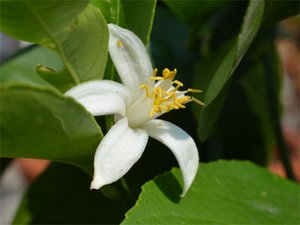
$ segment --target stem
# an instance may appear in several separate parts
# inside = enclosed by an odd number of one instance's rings
[[[282,126],[281,128],[280,119],[279,107],[278,103],[276,93],[274,81],[274,78],[276,75],[272,69],[270,58],[270,55],[269,55],[265,53],[263,56],[263,62],[266,80],[266,86],[270,112],[273,123],[275,136],[277,140],[278,147],[281,159],[284,166],[284,168],[288,178],[295,181],[295,177],[291,166],[288,147],[287,146],[283,137]]]

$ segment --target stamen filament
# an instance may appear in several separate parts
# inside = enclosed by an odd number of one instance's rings
[[[151,97],[151,93],[150,93],[148,85],[144,84],[140,85],[140,88],[144,88],[146,92],[146,96],[149,97]]]
[[[162,77],[157,77],[156,76],[148,78],[153,81],[154,80],[158,80],[156,81],[163,80],[165,79]]]
[[[182,88],[183,83],[177,80],[173,80],[177,72],[175,68],[172,72],[168,68],[164,68],[162,76],[157,76],[158,69],[157,71],[156,67],[153,71],[153,76],[148,79],[154,81],[171,80],[173,85],[168,90],[164,90],[157,82],[155,87],[150,91],[149,85],[145,84],[140,85],[140,89],[141,88],[145,89],[146,95],[148,97],[153,98],[152,108],[149,113],[149,117],[152,118],[155,114],[168,112],[174,109],[186,108],[185,104],[191,101],[193,101],[199,105],[204,106],[205,104],[201,101],[193,97],[184,95],[189,92],[194,93],[200,93],[203,91],[196,89],[189,88],[183,91],[178,91],[181,86]],[[181,97],[177,97],[177,94],[180,94]]]

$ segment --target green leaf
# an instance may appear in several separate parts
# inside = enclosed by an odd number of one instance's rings
[[[59,71],[56,71],[51,68],[46,67],[40,64],[37,64],[36,69],[37,74],[39,74],[43,79],[47,81],[63,93],[70,89],[71,88],[75,85],[76,85],[70,76],[68,70],[65,68]]]
[[[93,0],[90,2],[100,9],[107,23],[113,23],[119,25],[120,25],[120,20],[124,20],[124,17],[122,8],[121,4],[121,0],[108,0],[104,1],[100,0]]]
[[[264,1],[258,1],[254,0],[249,2],[246,14],[243,20],[243,24],[239,33],[237,37],[236,41],[230,41],[224,48],[229,50],[225,54],[223,48],[220,50],[219,51],[224,54],[218,55],[218,51],[213,58],[217,58],[218,65],[215,67],[214,72],[210,74],[211,80],[207,82],[207,89],[204,88],[204,98],[203,102],[207,105],[201,112],[199,118],[199,127],[198,131],[200,140],[204,141],[210,134],[221,109],[224,101],[224,97],[219,96],[227,93],[224,89],[226,85],[229,81],[233,73],[255,37],[261,25],[264,9]],[[213,111],[215,113],[210,113]]]
[[[188,1],[168,0],[164,0],[164,3],[183,21],[190,24],[193,23],[197,23],[204,19],[208,16],[215,12],[215,11],[228,4],[229,1],[225,0],[221,1]]]
[[[141,1],[137,0],[128,1],[126,0],[110,0],[106,1],[98,0],[92,0],[92,3],[98,7],[102,12],[108,24],[109,23],[113,23],[130,30],[136,34],[143,42],[145,44],[147,44],[149,40],[151,30],[155,12],[156,0]]]
[[[237,41],[228,53],[224,57],[224,59],[219,66],[212,79],[205,93],[204,101],[206,105],[209,105],[217,96],[220,93],[224,86],[228,81],[233,72],[239,63],[243,56],[255,37],[260,27],[263,15],[264,9],[264,1],[259,1],[253,0],[249,2],[246,14],[244,18],[242,27],[237,39]]]
[[[142,40],[145,45],[149,42],[150,33],[152,28],[153,21],[155,12],[156,0],[140,1],[139,0],[129,1],[123,0],[122,2],[125,20],[124,22],[120,20],[120,25],[126,25],[126,29],[127,28],[135,33]]]
[[[22,84],[15,84],[9,83],[1,85],[1,110],[0,108],[1,118],[0,128],[1,134],[1,157],[11,157],[40,158],[69,163],[80,167],[91,174],[94,153],[101,139],[102,135],[101,131],[92,116],[80,105],[71,98],[65,97],[56,91],[48,88],[38,87]]]
[[[72,166],[56,163],[52,163],[48,169],[30,186],[24,197],[14,219],[13,224],[119,224],[124,217],[124,213],[129,209],[124,198],[120,194],[112,200],[105,197],[103,195],[100,191],[92,191],[89,189],[91,178],[78,169]]]
[[[220,161],[201,165],[194,183],[185,197],[181,199],[178,197],[182,190],[181,185],[181,175],[179,169],[174,169],[170,172],[156,178],[143,186],[143,190],[135,206],[126,215],[126,219],[121,223],[124,224],[298,224],[300,219],[298,199],[299,199],[299,186],[292,182],[279,177],[255,165],[248,162],[228,161]]]
[[[274,125],[275,121],[272,116],[272,111],[274,111],[270,106],[268,88],[268,82],[265,69],[264,61],[264,57],[268,57],[272,63],[272,71],[271,78],[276,85],[275,89],[276,95],[274,100],[279,106],[280,96],[279,98],[280,91],[281,73],[278,66],[279,64],[277,57],[278,57],[274,44],[274,40],[269,38],[260,44],[258,47],[249,53],[252,57],[253,60],[248,63],[249,68],[246,67],[244,72],[238,81],[245,94],[247,100],[243,102],[245,105],[249,105],[248,114],[250,110],[256,117],[251,122],[249,117],[248,121],[254,129],[251,136],[249,138],[249,145],[253,145],[259,137],[262,143],[260,147],[252,150],[257,151],[257,157],[261,160],[265,159],[265,165],[270,157],[270,153],[276,148],[275,143],[276,141],[274,133]],[[269,30],[265,33],[269,35],[271,31]],[[258,51],[263,48],[262,52]],[[263,156],[263,152],[265,152],[265,156]],[[231,123],[230,126],[234,129]]]
[[[70,76],[75,84],[93,79],[99,79],[103,77],[107,55],[108,31],[105,21],[99,10],[91,5],[87,6],[88,1],[3,1],[1,4],[1,10],[6,13],[1,14],[1,31],[18,39],[32,42],[40,44],[57,51],[62,59],[64,65],[70,73],[64,73],[65,76]]]
[[[3,0],[1,3],[1,31],[17,39],[25,40],[25,41],[48,45],[51,42],[56,40],[59,35],[69,26],[73,23],[76,16],[88,5],[88,0],[76,1],[57,0],[47,1],[22,0],[18,1],[10,0]]]
[[[107,23],[113,23],[130,30],[136,34],[143,42],[146,46],[148,44],[155,12],[156,0],[141,1],[135,0],[131,1],[123,0],[109,0],[105,1],[99,0],[92,0],[92,3],[100,9],[106,19]],[[105,79],[116,80],[116,71],[110,58],[107,62],[105,73]]]
[[[66,39],[62,41],[62,46],[65,56],[67,59],[64,64],[71,74],[73,73],[71,67],[77,75],[80,82],[82,82],[94,79],[100,79],[103,77],[106,63],[107,59],[108,49],[108,29],[105,21],[99,9],[91,5],[89,5],[78,17],[76,22],[69,32],[69,34]]]
[[[41,86],[50,87],[51,85],[47,82],[42,79],[36,74],[35,69],[36,64],[40,63],[42,64],[46,64],[53,68],[57,69],[62,67],[62,63],[58,55],[53,51],[49,50],[45,48],[35,46],[25,49],[25,50],[1,65],[0,70],[1,73],[0,80],[1,83],[12,82],[20,82],[26,84]]]

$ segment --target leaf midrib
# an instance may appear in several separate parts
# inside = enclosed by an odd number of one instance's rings
[[[51,31],[48,26],[44,21],[39,15],[33,6],[28,2],[24,2],[25,4],[30,10],[33,14],[37,21],[45,31],[55,43],[57,47],[59,53],[65,66],[69,71],[72,78],[76,84],[80,84],[80,80],[73,67],[68,59],[65,54],[61,44],[54,34]]]

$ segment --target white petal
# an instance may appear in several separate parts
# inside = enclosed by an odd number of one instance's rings
[[[155,87],[161,86],[159,87],[161,87],[163,91],[167,91],[170,90],[171,86],[172,88],[172,81],[169,79],[165,79],[167,80],[162,80],[155,83]]]
[[[149,136],[161,142],[167,146],[172,151],[176,158],[180,167],[183,177],[184,183],[184,187],[183,191],[181,195],[183,197],[186,193],[191,185],[196,175],[198,169],[199,161],[199,157],[197,148],[195,143],[191,137],[184,131],[182,129],[171,123],[163,120],[154,119],[149,121],[145,123],[142,127],[144,129],[148,132]]]
[[[109,184],[116,181],[120,178],[127,173],[127,172],[135,163],[141,156],[145,148],[148,138],[146,131],[139,129],[132,129],[128,126],[128,122],[127,118],[123,118],[116,123],[109,131],[105,136],[98,147],[95,154],[94,163],[94,177],[90,187],[93,189],[97,189],[104,185]]]
[[[125,117],[126,113],[126,107],[130,104],[131,100],[131,95],[128,89],[123,85],[113,81],[102,80],[100,81],[91,81],[77,85],[65,93],[66,96],[70,96],[77,100],[80,103],[90,112],[95,116],[113,114],[119,114]]]
[[[132,92],[135,98],[141,93],[140,86],[142,84],[149,84],[151,89],[154,83],[153,81],[149,81],[149,77],[152,76],[153,68],[145,47],[141,40],[132,32],[128,30],[113,24],[108,24],[110,34],[109,43],[109,52],[113,62],[124,85],[126,85]]]
[[[130,127],[138,127],[142,124],[151,119],[149,116],[149,112],[150,112],[152,108],[152,104],[153,100],[150,98],[149,98],[142,95],[132,104],[131,104],[127,110],[127,115]]]

